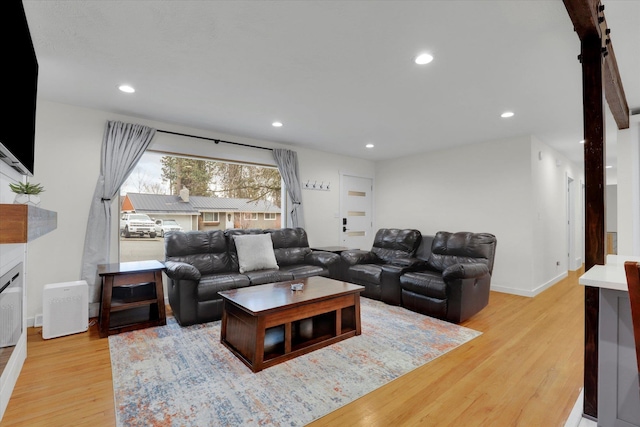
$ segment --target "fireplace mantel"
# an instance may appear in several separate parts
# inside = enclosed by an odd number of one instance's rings
[[[19,243],[26,243],[31,241],[56,229],[57,225],[57,213],[30,205],[16,204],[0,204],[0,244]]]

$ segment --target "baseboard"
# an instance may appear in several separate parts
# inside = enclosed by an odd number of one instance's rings
[[[577,257],[574,261],[573,268],[574,266],[574,271],[580,269],[583,263],[582,261],[582,257]]]
[[[583,401],[584,391],[582,388],[574,406],[567,420],[564,425],[564,427],[578,427],[580,423],[582,418],[583,408]]]
[[[491,285],[491,290],[493,291],[527,297],[534,297],[536,296],[568,276],[568,272],[564,272],[543,284],[532,290],[526,290],[506,287],[500,286]]]
[[[27,327],[42,327],[42,314],[38,314],[34,317],[27,317]],[[99,311],[100,303],[89,303],[89,318],[97,318],[99,315]],[[169,306],[169,301],[167,296],[165,296],[164,301],[165,301],[165,305]],[[39,317],[39,321],[37,324],[38,319]]]

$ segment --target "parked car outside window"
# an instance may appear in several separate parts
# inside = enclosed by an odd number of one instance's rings
[[[174,231],[183,231],[183,228],[178,224],[176,220],[170,219],[157,219],[155,222],[155,229],[156,233],[158,233],[160,237],[164,237],[165,232]]]
[[[134,235],[137,235],[141,237],[147,235],[151,238],[155,238],[156,234],[154,221],[146,214],[132,213],[125,213],[121,215],[120,224],[120,235],[128,238]]]

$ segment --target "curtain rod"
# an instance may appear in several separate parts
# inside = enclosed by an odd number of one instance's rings
[[[247,144],[240,143],[218,139],[199,136],[169,131],[156,129],[157,133],[158,132],[175,135],[200,139],[212,141],[216,144],[222,143],[240,146],[244,147],[260,149],[264,150],[273,151],[273,149],[269,148],[263,147]]]

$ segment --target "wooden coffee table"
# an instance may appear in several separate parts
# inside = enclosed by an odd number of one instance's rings
[[[303,279],[255,286],[219,292],[224,301],[221,331],[221,342],[255,373],[263,369],[348,338],[361,334],[360,309],[360,293],[365,288],[362,286],[317,276]],[[290,285],[302,282],[303,290],[293,291]]]

